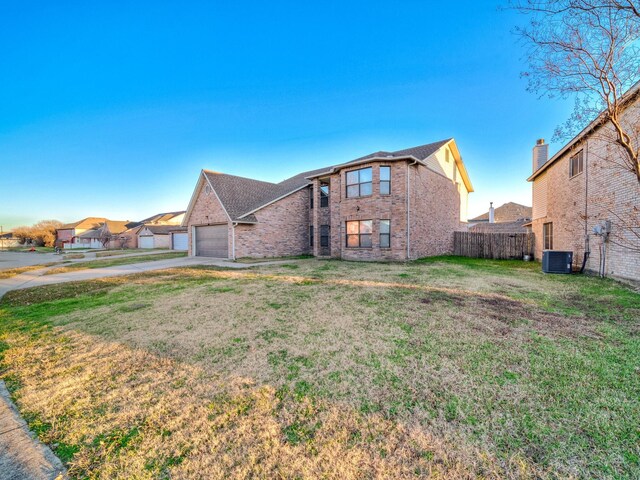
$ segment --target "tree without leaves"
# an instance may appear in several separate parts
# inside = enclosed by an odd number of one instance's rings
[[[640,185],[640,136],[637,121],[626,121],[622,115],[628,104],[634,100],[624,93],[640,80],[640,51],[638,47],[640,36],[640,0],[521,0],[511,4],[513,8],[529,17],[527,26],[518,28],[517,32],[528,46],[527,57],[530,69],[523,74],[529,81],[528,89],[536,94],[575,98],[575,108],[569,120],[555,130],[554,140],[570,138],[596,118],[597,125],[609,124],[612,128],[601,129],[606,141],[614,145],[617,153],[607,160],[633,173]]]

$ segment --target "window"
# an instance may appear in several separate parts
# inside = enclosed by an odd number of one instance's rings
[[[583,151],[581,150],[576,154],[570,157],[570,177],[573,177],[583,172]]]
[[[328,207],[329,201],[329,184],[327,183],[321,183],[320,186],[320,207]]]
[[[390,220],[380,220],[380,248],[390,248]]]
[[[380,195],[390,195],[390,185],[391,181],[390,176],[390,172],[391,168],[388,166],[380,166]]]
[[[310,202],[309,207],[310,205],[310,209],[314,209],[314,189],[312,185],[309,190],[309,194]]]
[[[370,167],[346,172],[346,197],[354,197],[367,196],[372,194],[372,167]]]
[[[361,221],[350,221],[346,222],[346,246],[353,248],[370,248],[372,245],[372,220],[365,220]]]
[[[553,223],[549,222],[551,223],[544,223],[543,226],[544,250],[552,250],[553,248]]]
[[[309,235],[310,248],[314,246],[314,226],[310,226]]]
[[[320,236],[320,246],[323,247],[328,247],[329,245],[329,238],[330,226],[328,225],[321,225]]]

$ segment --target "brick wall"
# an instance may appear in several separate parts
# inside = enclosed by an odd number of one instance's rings
[[[540,260],[543,247],[543,223],[553,222],[553,250],[570,250],[574,252],[574,267],[581,265],[585,248],[585,228],[587,233],[591,253],[587,266],[587,270],[597,272],[599,267],[602,238],[592,234],[593,227],[606,219],[612,221],[612,233],[606,245],[606,273],[611,276],[636,280],[640,280],[640,239],[631,230],[634,225],[638,235],[640,226],[640,187],[634,175],[613,162],[621,163],[622,155],[612,143],[607,129],[603,127],[564,155],[548,168],[545,175],[547,183],[547,215],[534,220],[532,225],[536,238],[535,256]],[[584,156],[584,172],[573,178],[569,178],[569,157],[582,149]],[[637,104],[625,112],[624,118],[637,124],[640,120],[640,112]],[[539,182],[538,177],[533,183]]]
[[[411,207],[410,254],[411,258],[449,254],[453,253],[454,243],[453,232],[467,229],[460,219],[461,202],[458,184],[451,179],[430,169],[420,166],[411,167],[410,176],[410,187],[411,191],[410,202]]]
[[[247,257],[253,257],[258,258],[309,254],[309,191],[305,188],[294,193],[254,213],[258,221],[255,225],[240,224],[235,227],[235,240],[236,258]]]

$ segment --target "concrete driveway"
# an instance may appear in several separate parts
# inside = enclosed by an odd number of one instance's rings
[[[57,255],[53,253],[21,252],[0,251],[0,270],[17,268],[55,262],[60,262],[63,260],[62,255]]]
[[[181,257],[172,259],[145,262],[136,264],[90,269],[84,269],[59,274],[43,275],[48,268],[34,270],[6,279],[0,279],[0,299],[7,291],[75,281],[90,280],[101,278],[126,275],[149,271],[197,265],[207,265],[239,269],[284,263],[290,263],[290,261],[280,261],[253,263],[249,264],[238,263],[228,260],[203,257]]]

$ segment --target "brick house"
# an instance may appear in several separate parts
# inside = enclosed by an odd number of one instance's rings
[[[72,248],[77,244],[81,243],[78,238],[80,234],[100,227],[107,219],[102,217],[88,217],[78,221],[63,225],[56,230],[56,243],[57,247]]]
[[[615,144],[611,125],[596,119],[551,158],[547,156],[548,146],[540,139],[533,150],[533,173],[528,179],[532,184],[532,196],[533,206],[531,227],[535,235],[535,256],[540,260],[543,249],[574,251],[574,269],[580,269],[584,260],[586,270],[627,279],[640,280],[640,186],[634,174],[620,165],[623,157]],[[621,116],[621,122],[631,131],[640,132],[640,83],[623,96],[625,108]]]
[[[532,212],[533,208],[513,202],[508,202],[497,208],[493,208],[493,203],[491,201],[489,211],[468,221],[468,228],[470,232],[485,233],[528,233]]]
[[[394,152],[378,152],[344,163],[301,173],[278,183],[273,183],[202,170],[183,221],[188,230],[189,255],[229,258],[254,257],[270,257],[309,254],[320,257],[366,260],[402,260],[451,253],[453,249],[453,231],[466,229],[468,195],[473,189],[455,142],[450,139]]]

